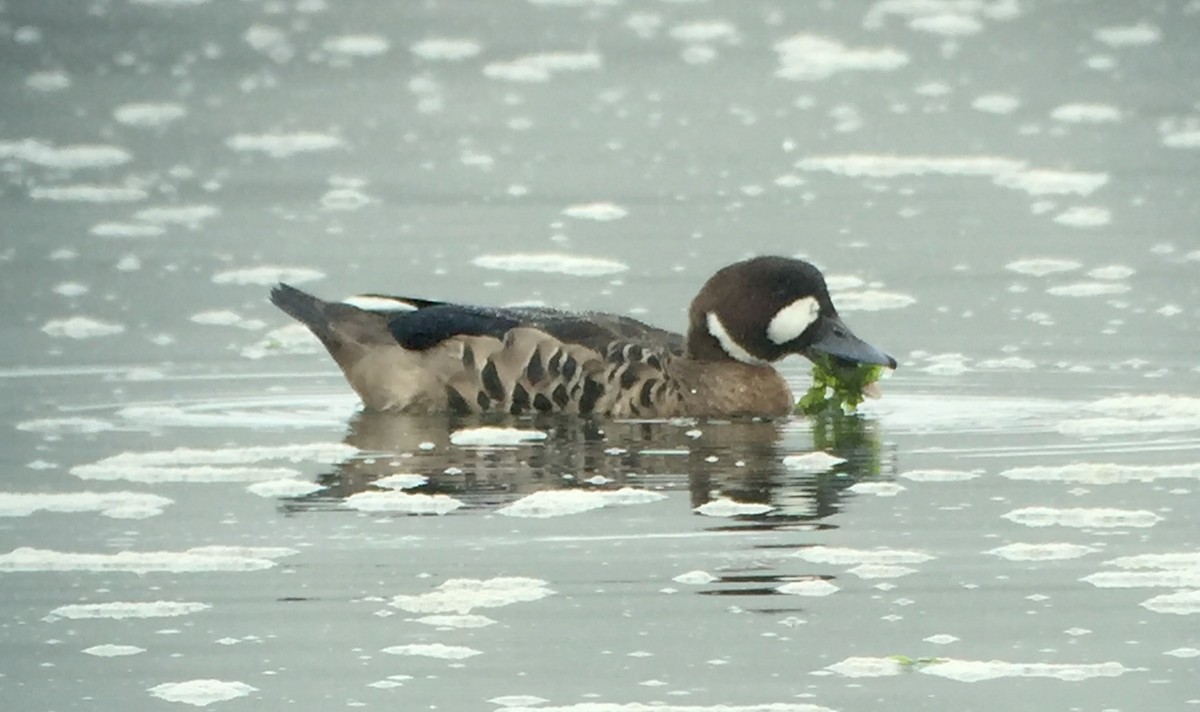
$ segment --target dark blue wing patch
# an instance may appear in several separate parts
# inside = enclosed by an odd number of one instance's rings
[[[511,329],[521,324],[519,320],[500,311],[448,304],[436,304],[398,315],[389,321],[388,326],[393,336],[403,348],[415,350],[426,350],[449,338],[459,335],[502,337]]]

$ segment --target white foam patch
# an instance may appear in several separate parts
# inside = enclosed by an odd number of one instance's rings
[[[777,587],[776,591],[782,594],[811,597],[821,597],[830,595],[838,591],[839,587],[824,579],[807,579],[809,580],[796,581],[783,584]]]
[[[1192,615],[1200,613],[1200,590],[1191,590],[1159,595],[1142,602],[1140,605],[1156,613],[1164,613],[1176,615]]]
[[[108,619],[119,620],[176,617],[189,615],[210,609],[211,605],[199,602],[156,601],[144,602],[113,602],[90,604],[74,604],[61,606],[49,612],[47,619]]]
[[[1200,649],[1188,647],[1180,647],[1168,651],[1164,651],[1164,655],[1181,658],[1187,658],[1200,657]]]
[[[1101,227],[1107,225],[1111,222],[1111,212],[1106,208],[1095,206],[1073,206],[1054,217],[1054,222],[1071,227],[1084,228]]]
[[[230,326],[250,330],[260,330],[265,324],[260,320],[254,319],[247,319],[236,312],[229,310],[211,310],[193,314],[189,318],[190,322],[210,326]]]
[[[805,158],[794,164],[797,168],[807,171],[820,171],[851,177],[891,178],[905,176],[947,176],[990,177],[1005,175],[1015,175],[1025,167],[1024,162],[1002,157],[982,155],[966,156],[908,156],[889,154],[845,154],[844,155],[814,156]]]
[[[1023,191],[1033,196],[1054,195],[1068,195],[1072,194],[1086,196],[1108,183],[1109,177],[1107,173],[1094,173],[1032,169],[998,174],[992,181],[999,186]]]
[[[448,614],[431,615],[413,619],[415,622],[440,628],[453,629],[473,629],[485,627],[495,624],[496,621],[485,616],[473,614],[462,615]]]
[[[801,33],[774,44],[779,63],[775,76],[789,80],[812,81],[824,80],[838,73],[850,71],[893,71],[910,63],[906,53],[891,47],[849,47],[837,40],[829,37]]]
[[[558,273],[579,276],[599,276],[623,272],[629,269],[626,264],[611,259],[552,253],[513,253],[481,255],[472,260],[472,264],[480,268],[514,272]]]
[[[173,500],[153,494],[129,492],[19,493],[0,492],[0,517],[15,517],[28,516],[36,512],[80,513],[97,512],[107,517],[122,519],[142,519],[159,515]]]
[[[423,475],[407,473],[398,473],[375,480],[371,483],[373,486],[386,489],[399,490],[411,489],[422,486],[428,482],[428,478]]]
[[[55,293],[68,298],[82,296],[90,291],[89,287],[83,284],[76,282],[64,282],[57,285],[52,289]]]
[[[1049,295],[1072,297],[1087,297],[1102,296],[1127,293],[1130,289],[1129,285],[1120,283],[1108,282],[1076,282],[1052,287],[1045,290]]]
[[[972,106],[975,110],[987,113],[1002,115],[1010,114],[1015,111],[1020,107],[1021,103],[1019,99],[1011,95],[1003,94],[986,94],[975,98],[972,102]]]
[[[363,512],[380,513],[393,513],[419,515],[444,515],[464,506],[463,502],[443,494],[406,493],[394,491],[368,491],[352,494],[343,501],[347,507]]]
[[[1021,274],[1039,277],[1052,274],[1077,270],[1082,267],[1082,263],[1072,260],[1059,258],[1039,257],[1037,258],[1029,258],[1013,261],[1005,265],[1005,269]]]
[[[520,577],[501,577],[484,580],[474,579],[450,579],[428,593],[416,595],[396,595],[389,605],[412,613],[427,614],[442,614],[447,613],[467,615],[477,608],[497,608],[523,602],[530,602],[542,599],[554,593],[543,580]]]
[[[693,511],[704,516],[717,517],[732,517],[764,514],[773,510],[773,506],[760,503],[748,503],[740,502],[725,497],[721,497],[696,507]]]
[[[1015,543],[991,549],[984,552],[1011,561],[1053,561],[1079,558],[1098,551],[1096,548],[1084,545],[1056,542],[1051,543]]]
[[[1181,589],[1186,588],[1200,588],[1200,568],[1184,568],[1182,569],[1169,569],[1158,571],[1103,571],[1085,576],[1081,580],[1099,588],[1141,588],[1152,587]]]
[[[1076,528],[1143,528],[1152,527],[1163,518],[1149,510],[1128,510],[1112,508],[1073,508],[1027,507],[1008,512],[1002,518],[1030,527],[1062,526]]]
[[[125,452],[90,463],[72,467],[70,473],[82,479],[107,481],[122,480],[146,483],[177,482],[207,483],[220,482],[257,482],[298,477],[301,473],[291,468],[252,466],[261,462],[282,461],[296,463],[305,461],[329,464],[340,462],[358,453],[357,449],[347,445],[332,443],[314,443],[276,446],[206,449],[180,448],[161,451]]]
[[[866,580],[897,578],[918,572],[912,567],[877,564],[861,564],[847,570],[847,573],[854,575]]]
[[[127,126],[139,128],[161,128],[188,115],[185,105],[173,102],[143,102],[124,104],[117,107],[113,112],[114,119],[119,123]]]
[[[46,70],[32,73],[26,77],[25,82],[26,86],[36,91],[49,92],[59,91],[69,88],[72,84],[72,80],[69,74],[60,70]]]
[[[568,217],[583,220],[589,220],[599,222],[607,222],[617,220],[628,215],[628,211],[624,208],[611,202],[597,202],[591,203],[570,205],[563,210],[562,214]]]
[[[247,491],[258,496],[268,498],[291,498],[302,497],[324,489],[322,485],[311,482],[288,478],[263,481],[251,484],[246,487]]]
[[[482,71],[487,78],[524,83],[545,82],[559,74],[567,72],[594,71],[602,68],[602,56],[594,52],[551,52],[524,56],[505,62],[495,62],[487,64]]]
[[[1200,479],[1200,463],[1155,466],[1109,463],[1074,463],[1060,466],[1029,466],[1010,468],[1001,472],[1000,476],[1014,480],[1082,484],[1095,486],[1155,481],[1165,479]],[[1126,430],[1120,427],[1103,430],[1101,434],[1124,434]],[[1131,423],[1122,419],[1121,423]]]
[[[829,564],[837,566],[870,565],[889,565],[920,564],[934,559],[935,557],[927,553],[915,550],[883,549],[859,549],[819,546],[805,547],[796,553],[795,557],[811,563]]]
[[[956,470],[927,469],[925,470],[913,470],[900,473],[899,477],[917,482],[936,483],[960,482],[978,478],[981,474],[977,472]]]
[[[116,146],[97,144],[91,144],[56,146],[33,139],[26,139],[18,141],[0,141],[0,159],[11,158],[42,167],[67,170],[115,167],[131,161],[133,157],[125,150]]]
[[[189,227],[198,227],[203,221],[217,216],[220,212],[217,207],[205,204],[193,204],[195,205],[161,206],[141,210],[134,214],[135,219],[155,225],[179,225]]]
[[[503,708],[528,707],[532,707],[547,702],[547,699],[531,695],[506,695],[489,699],[488,702],[498,705]]]
[[[63,319],[53,319],[45,323],[40,329],[47,335],[56,338],[87,339],[109,336],[125,332],[125,327],[121,324],[80,316]]]
[[[334,135],[316,132],[296,132],[292,133],[237,134],[225,139],[226,147],[238,152],[260,152],[274,158],[286,158],[301,153],[325,151],[344,146],[343,140]]]
[[[146,649],[137,646],[112,644],[103,644],[92,646],[81,651],[84,653],[99,657],[117,657],[135,655],[146,651]]]
[[[820,451],[816,451],[797,455],[790,455],[783,458],[782,464],[789,469],[803,472],[814,473],[825,472],[840,464],[845,463],[846,459]]]
[[[69,185],[48,187],[37,187],[30,189],[29,196],[33,199],[54,202],[75,202],[105,204],[134,202],[145,200],[148,196],[147,191],[136,187],[90,184]]]
[[[376,201],[369,195],[355,188],[336,188],[328,191],[321,196],[320,203],[322,209],[328,211],[356,211]]]
[[[723,20],[702,20],[678,24],[671,28],[668,34],[671,38],[680,42],[697,44],[718,43],[736,44],[740,38],[740,34],[737,28],[733,23]]]
[[[165,233],[165,229],[159,225],[105,222],[92,226],[89,231],[93,235],[110,238],[143,238],[158,237]]]
[[[109,421],[93,418],[74,416],[75,417],[37,419],[16,423],[16,430],[56,436],[65,435],[92,434],[112,430],[115,426]]]
[[[655,502],[667,498],[664,494],[631,488],[623,488],[616,491],[582,490],[544,490],[532,493],[496,511],[499,515],[522,518],[548,518],[576,514],[611,506],[619,506]]]
[[[1200,128],[1185,128],[1181,129],[1165,128],[1161,134],[1161,141],[1164,146],[1169,148],[1190,149],[1195,149],[1200,148]]]
[[[297,553],[295,550],[282,548],[207,546],[182,551],[122,552],[111,554],[73,553],[22,547],[0,556],[0,572],[39,572],[56,571],[126,572],[140,574],[161,572],[178,573],[213,572],[243,572],[267,569],[276,566],[273,559]]]
[[[898,659],[887,657],[852,656],[825,668],[825,669],[843,676],[853,678],[869,678],[893,676],[898,675],[905,671],[905,668]]]
[[[1088,276],[1094,279],[1107,280],[1120,280],[1129,278],[1135,274],[1136,270],[1125,265],[1117,265],[1115,264],[1094,268],[1088,271]]]
[[[848,488],[848,491],[863,495],[871,495],[885,497],[895,496],[906,490],[906,488],[896,483],[888,482],[858,482]]]
[[[1090,103],[1073,103],[1058,106],[1051,113],[1051,118],[1060,122],[1077,124],[1092,123],[1106,123],[1119,122],[1122,118],[1121,110],[1108,104]]]
[[[450,434],[450,444],[462,447],[495,447],[514,446],[526,443],[544,441],[548,435],[543,431],[501,427],[475,427],[456,431]]]
[[[360,58],[380,56],[386,53],[390,48],[390,42],[384,37],[379,35],[365,34],[350,34],[328,38],[322,42],[322,48],[326,51],[336,55]]]
[[[412,44],[409,48],[412,53],[422,59],[433,61],[462,61],[476,56],[482,51],[482,47],[477,41],[461,38],[430,38]]]
[[[1139,23],[1135,25],[1123,26],[1111,26],[1096,29],[1093,33],[1096,40],[1115,48],[1133,46],[1142,46],[1157,43],[1161,38],[1161,30],[1156,26],[1146,23]]]
[[[678,583],[689,585],[705,585],[719,580],[719,578],[705,571],[699,570],[694,570],[674,577],[672,580]]]
[[[975,682],[1003,678],[1028,677],[1047,678],[1070,682],[1078,682],[1101,677],[1118,677],[1131,670],[1116,662],[1085,664],[1019,663],[996,660],[983,661],[948,659],[940,659],[935,662],[920,668],[919,672],[962,682]]]
[[[385,647],[381,652],[394,655],[428,657],[451,660],[460,660],[482,654],[482,651],[463,646],[451,646],[438,643],[431,644],[413,644]]]
[[[270,286],[282,281],[291,284],[297,284],[315,281],[326,278],[324,273],[314,269],[298,267],[274,266],[258,266],[260,267],[245,268],[223,271],[213,275],[212,280],[215,284],[253,285]]]
[[[946,37],[963,37],[977,34],[983,31],[984,27],[983,23],[972,15],[950,12],[919,16],[910,20],[909,25],[912,29]]]
[[[916,298],[908,294],[878,290],[855,291],[843,292],[837,295],[837,307],[840,312],[869,311],[879,311],[905,308],[917,302]]]
[[[1156,568],[1161,569],[1185,569],[1194,568],[1200,570],[1200,552],[1180,552],[1178,553],[1148,554],[1133,555],[1120,557],[1105,562],[1104,564],[1124,569]]]
[[[246,696],[258,690],[254,686],[238,681],[228,681],[212,679],[194,679],[189,681],[164,683],[146,690],[153,696],[169,702],[177,702],[202,707],[219,702],[223,702]],[[162,4],[162,0],[155,1]],[[180,0],[174,0],[176,4]]]

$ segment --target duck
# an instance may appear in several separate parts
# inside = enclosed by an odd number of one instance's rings
[[[445,413],[464,415],[562,413],[618,419],[780,417],[791,415],[795,404],[790,386],[773,364],[792,354],[847,365],[876,365],[895,370],[896,359],[854,335],[837,313],[820,270],[805,260],[779,256],[757,256],[721,268],[705,282],[690,304],[686,334],[655,327],[627,316],[598,312],[571,312],[542,307],[487,307],[371,293],[341,302],[327,301],[281,282],[270,292],[271,303],[308,328],[328,351],[367,410],[422,414]]]

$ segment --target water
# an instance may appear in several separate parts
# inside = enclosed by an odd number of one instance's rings
[[[597,2],[421,3],[138,1],[0,5],[0,296],[0,696],[6,709],[327,708],[635,710],[1001,709],[1174,710],[1200,704],[1200,561],[1195,490],[1200,471],[1200,253],[1196,163],[1200,139],[1198,4]],[[286,278],[328,298],[375,291],[489,304],[533,303],[619,312],[678,329],[697,286],[720,265],[762,253],[801,255],[821,265],[848,323],[903,364],[858,416],[831,421],[602,423],[552,419],[485,423],[358,413],[356,400],[314,341],[266,303],[268,285]],[[797,391],[808,381],[802,362],[783,366]]]

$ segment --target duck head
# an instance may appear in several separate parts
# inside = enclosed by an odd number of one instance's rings
[[[823,275],[816,267],[802,260],[766,255],[733,264],[718,271],[703,286],[690,306],[687,350],[689,357],[707,361],[733,359],[750,364],[765,365],[792,354],[800,354],[812,359],[827,356],[844,363],[883,366],[894,369],[898,365],[894,358],[855,336],[838,315],[829,295]]]

